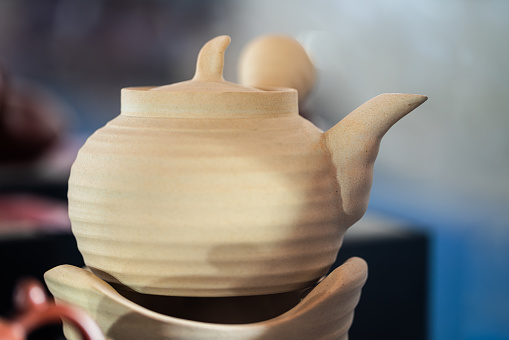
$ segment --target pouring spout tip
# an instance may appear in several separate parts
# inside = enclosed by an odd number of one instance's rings
[[[374,98],[376,103],[384,105],[383,103],[393,105],[396,103],[400,103],[396,105],[402,108],[407,107],[411,108],[407,113],[418,107],[428,99],[428,96],[419,94],[395,93],[386,93],[378,96]]]
[[[412,96],[414,96],[417,100],[422,102],[422,103],[426,101],[428,98],[428,96],[426,95],[416,94],[412,94]]]
[[[428,96],[424,95],[416,94],[412,94],[408,96],[410,96],[408,105],[411,106],[413,106],[414,109],[422,104],[426,101],[428,100]]]

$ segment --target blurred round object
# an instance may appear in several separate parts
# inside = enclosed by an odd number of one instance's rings
[[[58,100],[47,91],[39,86],[26,83],[12,84],[6,71],[0,67],[0,163],[14,163],[34,161],[46,153],[57,140],[61,134],[64,126],[62,110]]]
[[[300,43],[293,38],[281,35],[267,35],[258,38],[249,43],[244,49],[241,54],[238,68],[239,80],[241,84],[258,88],[275,87],[288,87],[296,89],[298,92],[299,102],[302,103],[313,87],[315,82],[316,74],[315,68],[308,55]]]

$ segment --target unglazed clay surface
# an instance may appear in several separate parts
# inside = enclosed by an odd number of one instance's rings
[[[91,136],[80,151],[72,168],[69,184],[69,210],[73,231],[86,264],[99,277],[122,288],[148,294],[180,296],[237,296],[281,293],[308,287],[324,275],[335,259],[345,232],[366,210],[372,178],[372,170],[382,135],[398,120],[426,100],[425,96],[401,94],[381,95],[364,104],[326,133],[298,115],[297,91],[289,88],[256,89],[224,81],[222,76],[223,54],[230,40],[224,35],[207,43],[199,54],[196,76],[191,81],[155,88],[130,88],[122,90],[122,113]]]
[[[365,262],[358,258],[352,258],[331,273],[294,307],[279,316],[262,321],[244,324],[223,324],[192,321],[158,313],[140,306],[123,297],[109,285],[88,271],[67,265],[57,267],[45,273],[45,281],[58,303],[62,302],[80,307],[91,315],[98,323],[107,339],[116,340],[136,340],[140,339],[175,340],[219,339],[226,340],[278,340],[282,339],[305,340],[346,340],[348,331],[352,323],[354,309],[358,303],[361,291],[367,276],[367,267]],[[67,339],[81,339],[72,329],[65,325],[64,329]],[[221,308],[210,312],[222,314]],[[245,304],[244,309],[248,310],[250,306]]]

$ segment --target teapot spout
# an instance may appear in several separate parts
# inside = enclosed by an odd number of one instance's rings
[[[381,140],[387,131],[399,120],[427,100],[427,96],[410,94],[382,94],[366,102],[348,115],[324,134],[325,143],[331,155],[332,161],[335,167],[341,195],[342,208],[345,218],[344,222],[347,228],[361,218],[367,209],[372,182],[374,162],[377,156]]]

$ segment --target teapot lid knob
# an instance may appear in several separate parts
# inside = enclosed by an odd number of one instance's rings
[[[122,89],[121,104],[121,114],[130,116],[187,118],[206,117],[247,117],[255,115],[269,116],[298,114],[297,97],[297,90],[286,88],[265,88],[261,89],[248,86],[244,86],[225,80],[223,76],[224,60],[224,54],[231,41],[230,37],[226,35],[221,35],[207,42],[201,49],[197,59],[195,75],[192,79],[172,84],[154,87],[136,87]]]
[[[224,60],[225,52],[231,41],[230,37],[226,35],[222,35],[214,38],[206,43],[201,49],[197,58],[196,69],[194,77],[190,80],[172,84],[151,88],[150,91],[183,92],[248,92],[260,92],[262,90],[233,83],[225,80],[223,76]]]
[[[197,61],[196,70],[193,80],[200,81],[224,81],[223,75],[224,61],[224,54],[231,41],[230,37],[226,35],[222,35],[215,38],[206,43],[202,48],[199,53]]]

